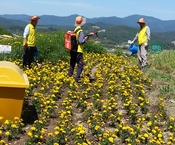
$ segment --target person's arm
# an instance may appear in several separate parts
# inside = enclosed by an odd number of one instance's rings
[[[87,38],[88,37],[85,37],[84,33],[81,31],[79,34],[78,40],[80,44],[84,44],[86,42]]]
[[[24,30],[23,37],[23,45],[25,46],[26,45],[27,47],[27,40],[30,29],[29,26],[26,26]]]
[[[138,33],[137,33],[131,43],[132,45],[138,38]]]
[[[150,33],[151,35],[150,28],[148,26],[146,30],[147,40],[147,44],[150,40]]]

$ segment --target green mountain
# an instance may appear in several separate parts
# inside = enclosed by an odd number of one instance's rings
[[[116,26],[106,27],[105,30],[106,30],[105,33],[99,33],[99,39],[100,43],[107,47],[112,47],[125,46],[127,44],[128,40],[133,40],[138,30],[137,28],[127,27],[129,26],[125,26],[121,25],[123,26]],[[169,35],[169,39],[167,38],[166,40],[165,38],[167,34],[168,33],[151,33],[151,38],[150,45],[155,44],[162,44],[163,48],[164,49],[168,49],[175,48],[175,47],[171,42],[173,41],[170,38],[174,38],[173,37],[174,32],[168,32]],[[91,31],[97,31],[101,29],[104,29],[104,27],[101,27],[97,29],[93,28],[92,29],[93,25],[92,24],[88,24],[83,28],[85,29],[85,33],[89,33]]]
[[[97,31],[101,29],[106,29],[105,33],[99,33],[99,37],[98,42],[105,46],[106,47],[114,47],[123,46],[128,43],[127,42],[128,40],[132,40],[136,34],[139,28],[138,24],[136,23],[139,18],[141,17],[145,17],[147,23],[151,30],[151,44],[162,44],[164,49],[169,49],[174,48],[174,46],[171,42],[174,40],[175,32],[175,27],[172,27],[173,25],[175,26],[175,21],[173,20],[167,21],[163,21],[159,19],[152,17],[137,15],[133,15],[124,18],[112,17],[88,18],[87,17],[87,22],[83,29],[84,29],[85,34],[89,34],[91,32]],[[52,15],[46,15],[40,16],[41,18],[38,23],[37,29],[40,31],[45,32],[55,31],[61,29],[65,30],[65,31],[69,30],[73,30],[75,17],[78,15],[75,15],[77,14],[65,17],[54,16]],[[29,17],[31,16],[25,15],[0,15],[0,26],[4,28],[11,33],[16,33],[14,34],[22,35],[24,27],[25,27],[28,22],[29,24]],[[95,36],[91,38],[93,40]]]
[[[166,20],[166,21],[158,19],[153,17],[142,15],[133,15],[122,18],[116,17],[117,16],[107,17],[89,18],[85,18],[87,19],[87,23],[91,23],[97,25],[102,24],[100,25],[107,26],[117,26],[122,25],[137,28],[138,26],[137,22],[139,18],[144,17],[146,20],[147,25],[149,26],[152,32],[160,32],[175,31],[175,20]],[[74,21],[77,15],[78,14],[73,14],[75,15],[65,16],[46,15],[39,16],[41,17],[41,18],[38,23],[39,25],[52,26],[59,27],[72,26],[74,25]],[[17,26],[22,25],[24,26],[24,24],[29,22],[29,20],[30,16],[22,14],[14,15],[10,15],[6,14],[4,15],[0,15],[0,20],[0,26],[3,26],[7,27],[12,24],[8,23],[7,22],[4,26],[4,20],[5,19],[11,21],[14,26],[17,25]],[[5,18],[3,20],[1,18]]]

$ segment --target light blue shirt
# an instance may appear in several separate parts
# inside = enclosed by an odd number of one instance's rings
[[[85,41],[85,36],[83,32],[82,31],[79,33],[79,37],[78,40],[80,44],[81,44],[85,43],[86,39]]]

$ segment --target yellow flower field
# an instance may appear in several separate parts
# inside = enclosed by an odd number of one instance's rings
[[[41,67],[32,66],[34,68],[25,70],[25,72],[28,76],[30,84],[29,88],[25,91],[25,103],[23,109],[23,114],[21,119],[17,118],[13,121],[6,120],[5,124],[1,124],[0,137],[0,145],[9,145],[14,143],[29,145],[39,144],[44,145],[145,145],[158,145],[167,144],[171,145],[175,144],[175,118],[171,116],[169,117],[166,115],[164,107],[163,96],[159,96],[158,105],[156,108],[150,104],[150,97],[146,93],[152,89],[152,81],[147,77],[145,77],[143,72],[132,62],[132,58],[125,59],[123,56],[117,56],[114,54],[101,54],[89,53],[85,55],[85,63],[83,75],[80,84],[75,82],[73,77],[68,77],[67,73],[69,66],[69,62],[59,61],[55,64],[47,62],[43,62]],[[95,80],[90,83],[89,76],[94,65],[95,67]],[[21,67],[21,62],[17,61],[13,62]],[[27,122],[30,117],[30,125]],[[31,108],[36,111],[30,112]]]

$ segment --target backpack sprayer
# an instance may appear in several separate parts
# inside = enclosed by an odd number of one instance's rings
[[[104,29],[94,32],[92,32],[85,36],[91,37],[95,35],[96,35],[95,41],[96,40],[98,39],[98,33],[107,31]]]

